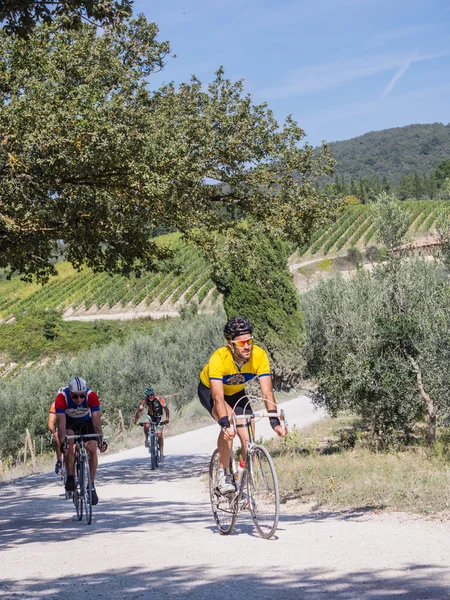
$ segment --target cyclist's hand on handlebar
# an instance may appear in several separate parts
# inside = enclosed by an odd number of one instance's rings
[[[99,449],[101,453],[105,452],[107,450],[108,446],[108,445],[105,440],[100,440],[98,444]]]
[[[280,437],[284,437],[287,435],[288,431],[287,426],[280,424],[275,427],[274,430],[277,434]]]
[[[224,437],[225,440],[228,441],[233,440],[236,434],[236,433],[235,429],[232,427],[228,427],[230,428],[224,428],[222,429]]]

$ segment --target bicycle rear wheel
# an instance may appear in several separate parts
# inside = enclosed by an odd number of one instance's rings
[[[277,528],[279,516],[279,490],[277,478],[274,465],[269,453],[263,446],[256,445],[248,457],[248,475],[247,484],[249,509],[256,528],[261,537],[268,539],[273,536]]]
[[[228,535],[233,531],[237,518],[238,506],[236,493],[229,495],[224,495],[219,492],[218,487],[220,476],[220,463],[218,450],[216,448],[211,458],[209,470],[209,485],[211,505],[214,518],[220,533],[223,535]]]
[[[85,453],[82,458],[83,478],[84,481],[82,490],[83,492],[83,499],[85,510],[85,517],[88,525],[90,525],[92,521],[92,483],[90,475],[90,469],[89,464],[88,457]]]

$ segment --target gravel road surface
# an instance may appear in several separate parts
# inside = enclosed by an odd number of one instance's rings
[[[163,599],[220,600],[224,599],[261,600],[271,599],[294,600],[387,600],[450,600],[450,523],[402,514],[375,514],[365,509],[339,512],[308,512],[293,502],[283,506],[277,536],[268,542],[255,534],[249,514],[240,513],[234,534],[225,538],[217,533],[211,513],[205,475],[209,458],[219,429],[215,425],[166,440],[167,460],[159,472],[150,472],[147,452],[143,447],[103,458],[97,481],[100,502],[94,509],[92,526],[77,521],[72,503],[64,500],[62,488],[51,474],[35,475],[0,487],[0,599],[86,600],[97,599],[114,600]],[[291,424],[305,425],[320,417],[304,397],[284,404]]]

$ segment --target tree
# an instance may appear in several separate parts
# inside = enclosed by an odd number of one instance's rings
[[[299,244],[332,213],[335,203],[315,188],[316,177],[332,172],[333,162],[326,146],[317,154],[309,145],[300,146],[304,133],[290,117],[281,129],[267,105],[254,105],[250,96],[245,94],[242,82],[230,82],[221,69],[207,89],[195,78],[177,88],[170,84],[152,92],[148,82],[153,73],[163,68],[170,44],[157,40],[158,28],[140,17],[99,33],[95,26],[85,25],[74,31],[59,31],[59,24],[39,26],[27,41],[0,34],[1,69],[0,160],[0,267],[43,280],[54,272],[53,259],[58,242],[64,240],[65,256],[77,267],[86,264],[94,269],[127,274],[157,267],[158,261],[171,253],[150,237],[158,228],[167,227],[181,231],[208,250],[213,247],[215,231],[233,231],[236,222],[248,215]]]
[[[0,4],[0,19],[4,24],[4,30],[9,34],[14,34],[27,38],[39,22],[50,24],[57,21],[62,28],[79,28],[83,21],[94,21],[102,26],[110,25],[130,16],[133,0],[65,0],[49,2],[33,0],[2,0]]]
[[[241,224],[234,233],[221,241],[217,248],[217,255],[213,263],[213,277],[218,289],[224,295],[224,307],[228,317],[242,315],[250,319],[254,325],[256,338],[266,349],[270,358],[273,382],[276,389],[290,389],[301,379],[303,368],[302,349],[304,338],[304,326],[299,297],[288,267],[288,258],[293,249],[275,230],[269,231],[252,220]]]
[[[438,416],[447,414],[450,407],[450,397],[446,366],[450,358],[450,295],[446,272],[441,264],[418,257],[411,261],[393,253],[393,249],[401,242],[407,221],[407,215],[384,194],[378,206],[378,223],[387,253],[387,262],[375,267],[372,273],[360,271],[348,283],[340,278],[320,284],[317,289],[307,294],[304,303],[307,338],[306,344],[309,372],[318,379],[319,387],[315,401],[333,413],[346,409],[354,411],[369,422],[376,437],[381,436],[387,442],[392,431],[409,425],[426,415],[428,423],[427,439],[430,444],[434,443]]]
[[[441,189],[446,179],[450,178],[450,159],[445,159],[440,162],[436,168],[434,172],[434,178],[436,182],[438,189]]]

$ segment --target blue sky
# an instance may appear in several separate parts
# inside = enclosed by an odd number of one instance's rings
[[[217,68],[222,65],[230,79],[244,79],[246,89],[257,103],[267,101],[280,122],[291,113],[306,133],[306,140],[315,145],[321,142],[347,139],[371,131],[415,123],[450,122],[450,0],[152,0],[135,0],[134,13],[142,12],[159,26],[161,39],[168,39],[177,58],[169,60],[163,72],[153,77],[150,85],[157,86],[164,81],[186,82],[193,73],[204,83],[211,81]]]

